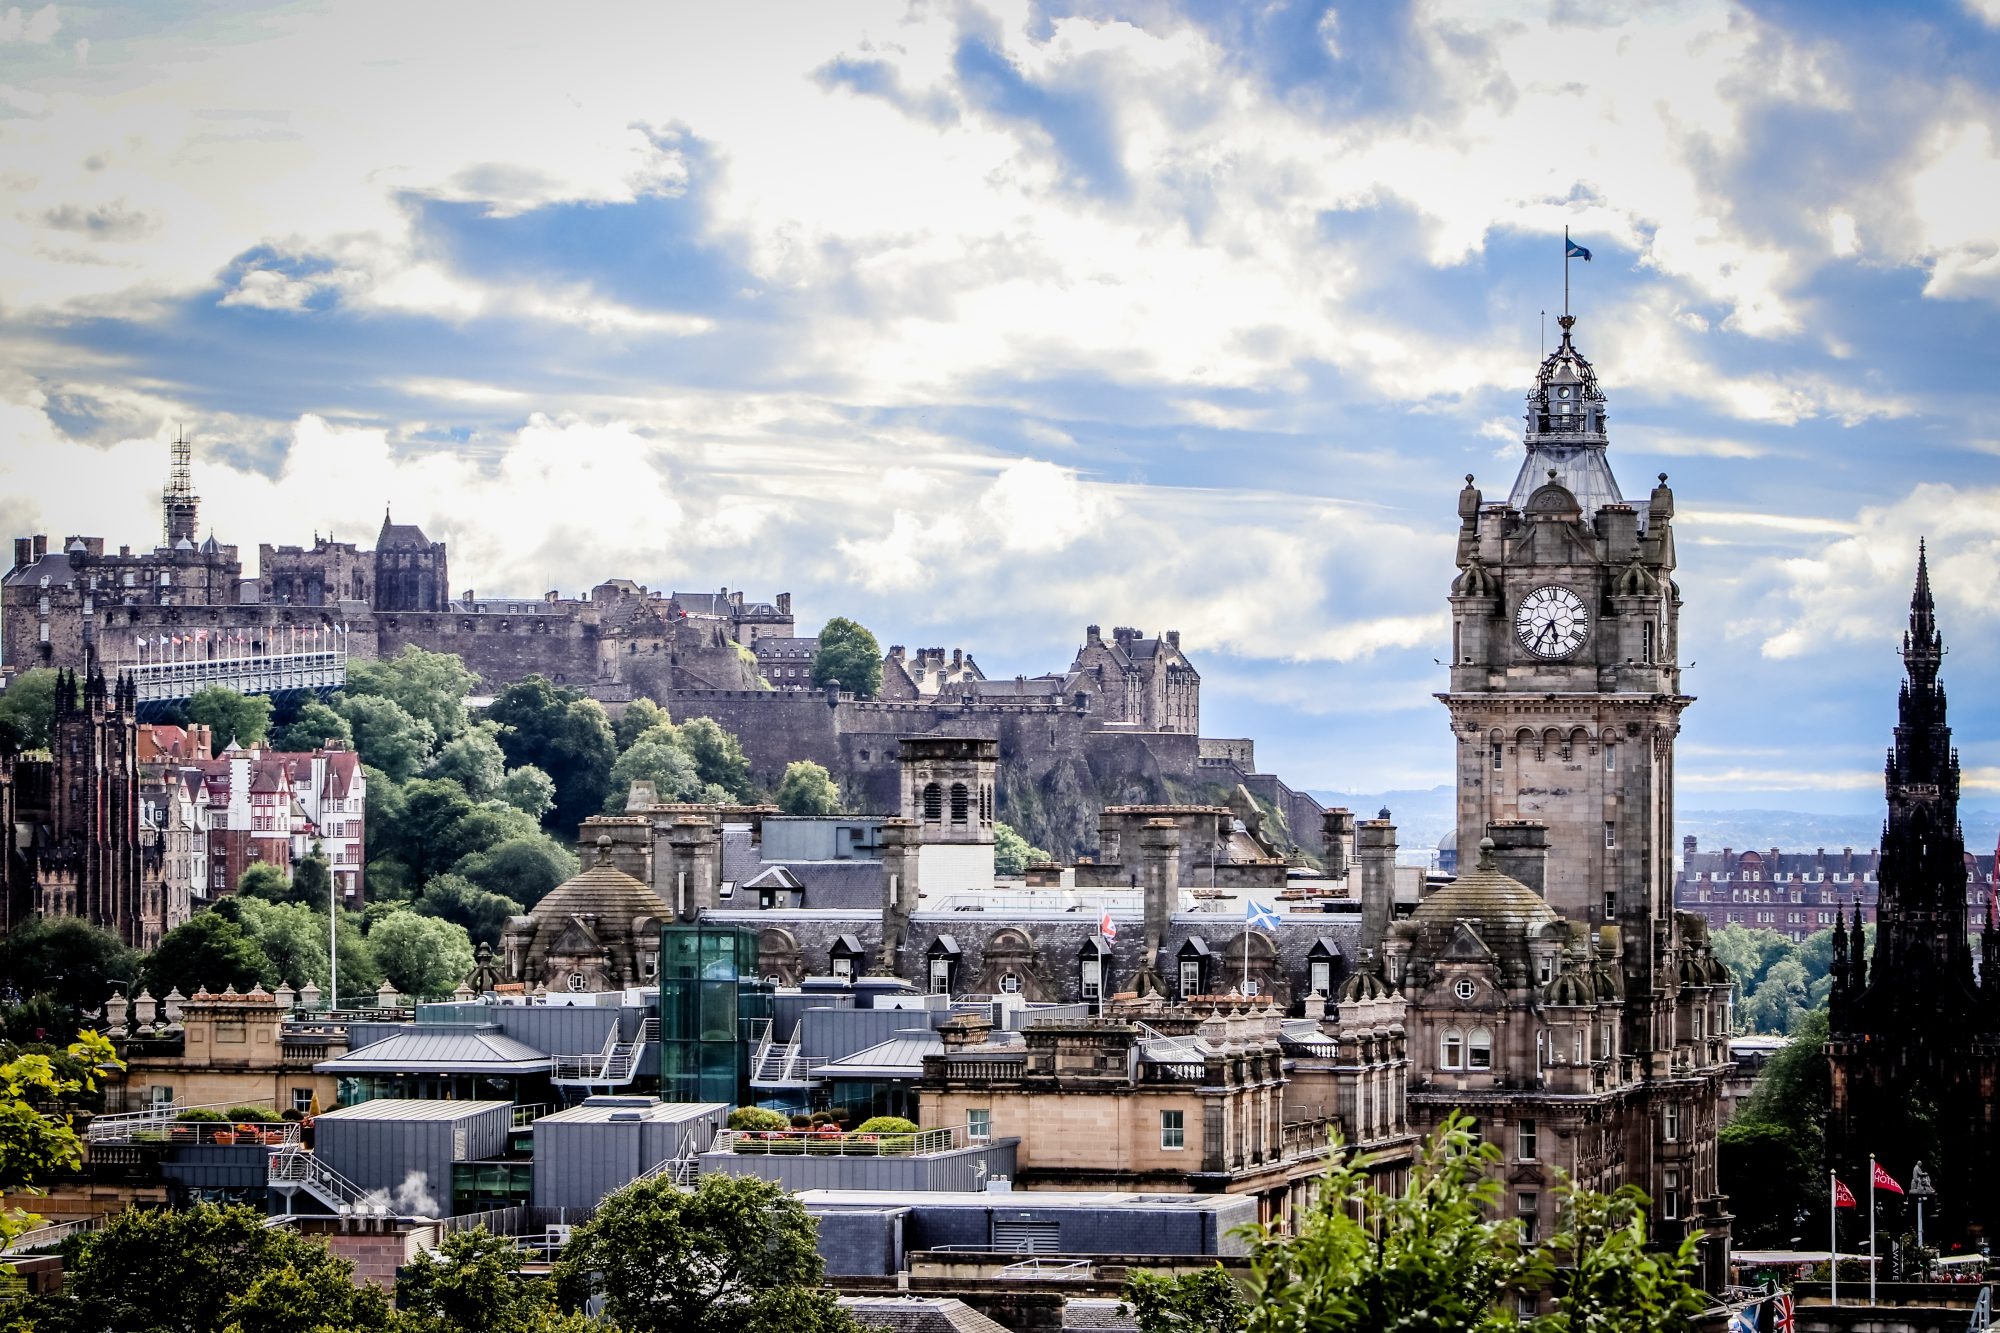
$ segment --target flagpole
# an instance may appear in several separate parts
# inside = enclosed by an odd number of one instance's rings
[[[1876,1224],[1875,1220],[1876,1202],[1876,1157],[1871,1152],[1870,1159],[1870,1258],[1869,1281],[1869,1305],[1874,1306],[1876,1298]]]
[[[1829,1170],[1829,1226],[1830,1230],[1829,1273],[1831,1288],[1831,1305],[1838,1307],[1838,1249],[1837,1245],[1838,1185],[1837,1176],[1833,1170]]]
[[[1564,288],[1565,298],[1564,313],[1566,317],[1569,313],[1569,284],[1568,271],[1570,242],[1568,229],[1565,225],[1564,234]]]

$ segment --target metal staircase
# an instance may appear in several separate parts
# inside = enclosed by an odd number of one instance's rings
[[[600,1052],[578,1055],[552,1057],[551,1082],[559,1086],[622,1088],[633,1081],[644,1045],[658,1040],[658,1019],[644,1020],[637,1039],[631,1042],[619,1042],[617,1026],[613,1025]]]
[[[360,1211],[367,1199],[367,1192],[316,1158],[311,1151],[293,1143],[274,1150],[268,1158],[267,1184],[287,1195],[288,1212],[297,1192],[304,1191],[336,1215]]]

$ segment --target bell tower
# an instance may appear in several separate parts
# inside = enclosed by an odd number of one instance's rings
[[[1574,317],[1563,316],[1561,345],[1543,361],[1527,400],[1525,458],[1505,502],[1487,502],[1469,475],[1459,497],[1458,573],[1451,586],[1452,652],[1449,689],[1438,696],[1449,711],[1456,745],[1458,846],[1475,847],[1496,822],[1526,820],[1547,825],[1549,846],[1544,892],[1552,908],[1573,921],[1618,928],[1626,977],[1626,1050],[1665,1055],[1673,1045],[1672,1006],[1662,994],[1665,951],[1678,943],[1672,912],[1673,752],[1681,711],[1692,701],[1680,691],[1672,495],[1663,473],[1643,507],[1625,502],[1609,465],[1606,402],[1592,366],[1573,345]]]

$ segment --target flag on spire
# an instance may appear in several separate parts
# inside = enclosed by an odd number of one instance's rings
[[[1565,259],[1576,258],[1589,263],[1592,259],[1592,254],[1590,250],[1569,239],[1566,233],[1565,238]]]
[[[1894,1180],[1878,1162],[1873,1164],[1872,1187],[1899,1194],[1904,1194],[1903,1187]]]
[[[1846,1185],[1835,1177],[1833,1181],[1833,1203],[1836,1208],[1851,1207],[1857,1207],[1856,1197]]]

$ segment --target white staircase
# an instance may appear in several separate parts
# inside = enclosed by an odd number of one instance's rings
[[[333,1213],[344,1214],[359,1210],[366,1200],[367,1192],[319,1160],[311,1151],[294,1144],[275,1149],[269,1156],[267,1179],[269,1186],[287,1194],[288,1201],[300,1191],[306,1192]]]
[[[559,1086],[598,1087],[619,1087],[629,1085],[633,1080],[644,1046],[658,1038],[658,1019],[648,1019],[643,1022],[638,1038],[631,1042],[619,1042],[617,1026],[613,1026],[602,1049],[597,1053],[553,1057],[551,1082]]]

